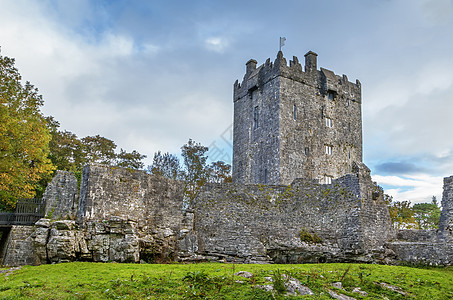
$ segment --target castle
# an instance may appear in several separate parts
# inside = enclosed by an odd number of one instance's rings
[[[362,162],[361,84],[358,80],[354,83],[349,82],[345,74],[341,77],[324,68],[317,70],[317,54],[311,51],[305,54],[305,71],[303,71],[297,57],[293,57],[288,66],[281,50],[273,64],[269,59],[261,66],[257,67],[257,62],[252,59],[247,62],[245,75],[242,83],[235,81],[234,88],[233,178],[235,182],[249,184],[289,184],[296,178],[313,179],[321,183],[331,184],[333,178],[337,178],[352,172],[353,162]]]
[[[364,262],[371,263],[453,265],[453,176],[444,179],[443,207],[438,230],[394,230],[382,191],[371,181],[370,170],[362,163],[361,88],[359,81],[352,83],[326,69],[317,70],[316,53],[308,52],[305,56],[305,72],[295,56],[288,66],[281,51],[272,64],[269,59],[258,68],[255,60],[248,61],[243,83],[234,83],[234,134],[233,183],[223,184],[207,183],[187,207],[183,182],[139,171],[93,164],[84,167],[80,188],[73,173],[59,170],[45,191],[46,215],[32,226],[14,225],[4,231],[0,247],[0,261],[5,265],[43,264],[81,260],[107,262],[212,261],[246,263]]]

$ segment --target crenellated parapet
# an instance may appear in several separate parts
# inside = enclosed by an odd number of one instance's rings
[[[333,92],[337,95],[349,94],[354,93],[360,93],[361,88],[361,84],[359,80],[354,83],[349,81],[346,75],[338,76],[333,71],[323,68],[317,69],[317,54],[311,51],[305,54],[305,64],[304,69],[295,55],[292,60],[289,60],[289,65],[281,50],[279,51],[276,58],[272,63],[269,57],[264,64],[257,66],[257,61],[251,58],[246,64],[246,72],[241,83],[237,80],[234,84],[234,102],[253,91],[261,87],[278,76],[280,76],[318,88],[320,93],[326,95],[329,91]],[[354,100],[355,101],[361,102],[360,98]]]

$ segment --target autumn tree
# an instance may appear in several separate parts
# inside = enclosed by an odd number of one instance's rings
[[[48,156],[49,150],[48,144],[51,139],[46,120],[40,110],[43,103],[42,96],[38,94],[38,90],[28,82],[22,85],[21,76],[14,65],[14,60],[0,55],[0,209],[12,209],[19,198],[30,198],[35,196],[36,185],[44,176],[48,176],[54,169]]]
[[[389,203],[389,211],[392,223],[395,229],[417,229],[418,227],[417,221],[416,221],[413,209],[412,209],[410,201],[397,201]]]
[[[168,178],[175,179],[179,179],[182,174],[180,163],[178,157],[174,155],[167,152],[162,154],[160,150],[154,154],[153,162],[151,166],[148,166],[148,173],[156,175],[160,175]]]

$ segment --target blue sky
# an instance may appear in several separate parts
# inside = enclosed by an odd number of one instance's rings
[[[16,58],[16,65],[24,78],[39,88],[45,100],[43,112],[56,118],[63,128],[81,137],[98,134],[114,140],[120,148],[148,155],[148,165],[157,150],[179,153],[181,147],[190,138],[212,147],[211,158],[227,158],[231,156],[229,128],[232,122],[232,86],[235,80],[243,78],[246,61],[253,57],[261,64],[269,57],[273,60],[277,54],[280,35],[287,38],[283,51],[286,57],[298,56],[301,61],[308,50],[318,53],[318,65],[349,77],[350,81],[360,80],[362,84],[363,104],[364,161],[372,170],[373,178],[398,200],[429,201],[432,195],[441,198],[442,178],[453,174],[453,133],[449,122],[453,111],[453,12],[451,0],[385,0],[303,1],[119,1],[69,0],[51,1],[0,0],[0,45],[2,54]]]

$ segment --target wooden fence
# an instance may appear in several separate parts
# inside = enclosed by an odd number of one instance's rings
[[[17,203],[15,212],[0,212],[0,226],[23,225],[34,225],[40,218],[44,217],[46,204],[44,200],[35,198],[36,199],[20,199]]]

